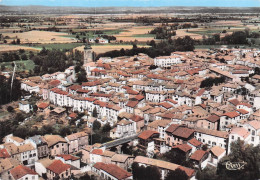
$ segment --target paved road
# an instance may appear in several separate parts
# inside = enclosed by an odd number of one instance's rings
[[[109,148],[117,146],[128,142],[132,141],[137,138],[138,134],[135,134],[135,135],[123,138],[118,139],[102,144],[101,148],[102,147]]]

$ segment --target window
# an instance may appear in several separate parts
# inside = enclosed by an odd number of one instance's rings
[[[252,130],[252,135],[255,135],[255,132],[256,131]]]
[[[254,141],[254,137],[253,138],[252,136],[251,141]]]
[[[234,136],[232,134],[232,139],[234,139]]]

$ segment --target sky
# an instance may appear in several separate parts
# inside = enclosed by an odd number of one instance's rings
[[[65,6],[86,7],[105,7],[118,6],[145,7],[168,6],[198,6],[231,7],[260,7],[260,0],[0,0],[0,5],[9,5],[13,6],[17,5],[20,6],[33,5],[56,6]]]

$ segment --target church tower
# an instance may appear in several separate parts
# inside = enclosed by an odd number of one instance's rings
[[[93,62],[93,53],[92,48],[89,42],[89,40],[87,37],[87,43],[84,48],[84,64],[91,62]]]

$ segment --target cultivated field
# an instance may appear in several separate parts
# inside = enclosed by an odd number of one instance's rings
[[[155,28],[153,27],[149,26],[142,26],[138,27],[134,27],[126,29],[123,30],[126,30],[114,36],[117,38],[117,41],[121,41],[119,40],[126,41],[134,41],[136,40],[140,42],[144,42],[154,40],[154,35],[149,34],[149,30],[150,31]]]
[[[20,39],[21,43],[67,43],[76,42],[78,41],[74,38],[64,37],[68,35],[67,33],[54,32],[44,31],[27,31],[29,32],[17,33],[3,33],[4,36],[8,36],[12,39],[7,40],[11,42],[13,38],[14,39]]]
[[[0,52],[15,51],[19,51],[17,50],[22,49],[32,51],[38,51],[41,49],[39,48],[30,47],[15,45],[0,45]]]

